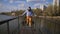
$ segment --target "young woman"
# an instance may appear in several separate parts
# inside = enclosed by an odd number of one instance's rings
[[[26,21],[28,25],[29,23],[29,27],[31,27],[32,21],[32,17],[34,14],[32,10],[31,11],[31,7],[28,7],[28,10],[23,13],[22,15],[25,15],[26,13]]]

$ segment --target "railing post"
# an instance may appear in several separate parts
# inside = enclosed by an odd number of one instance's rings
[[[54,33],[55,34],[56,34],[56,23],[58,22],[55,22]]]
[[[8,34],[10,34],[9,27],[9,22],[7,20],[7,28]]]
[[[19,19],[19,15],[18,17],[18,34],[20,34],[20,29],[19,26],[20,28]]]

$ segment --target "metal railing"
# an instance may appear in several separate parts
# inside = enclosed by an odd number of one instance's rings
[[[43,34],[60,34],[60,22],[59,24],[60,21],[59,20],[60,18],[56,17],[57,18],[45,16],[40,16],[38,17],[33,17],[33,21],[35,22],[33,27],[37,30],[40,30],[38,31],[41,32]],[[9,25],[9,21],[11,21],[17,19],[18,19],[18,34],[20,34],[20,24],[19,23],[20,19],[19,21],[20,16],[17,17],[3,21],[0,22],[0,26],[1,25],[7,22],[7,28],[8,34],[10,34]],[[39,34],[40,34],[40,33],[39,33]]]
[[[19,31],[19,17],[20,16],[9,19],[8,20],[0,21],[0,25],[5,24],[3,23],[7,23],[7,28],[8,34],[10,34],[9,25],[9,21],[11,21],[17,19],[18,19],[18,29]],[[19,33],[20,32],[18,32],[18,33]]]
[[[44,22],[43,26],[44,24],[43,29],[43,34],[60,34],[60,17],[58,16],[52,16],[54,17],[48,16],[43,16],[45,17],[41,20],[44,20],[43,24]],[[41,19],[41,18],[40,17],[40,19]]]

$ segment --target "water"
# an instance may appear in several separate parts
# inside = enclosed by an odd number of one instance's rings
[[[0,16],[0,21],[8,20],[9,19],[13,18],[13,16],[1,15]]]

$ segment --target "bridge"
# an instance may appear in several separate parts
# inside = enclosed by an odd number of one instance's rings
[[[34,22],[35,23],[31,26],[33,27],[29,27],[29,26],[25,24],[26,25],[22,25],[23,20],[24,22],[24,17],[20,16],[16,16],[16,17],[9,18],[1,21],[0,19],[0,34],[60,34],[60,17],[59,16],[57,17],[45,16],[33,16],[33,18],[32,18]]]

